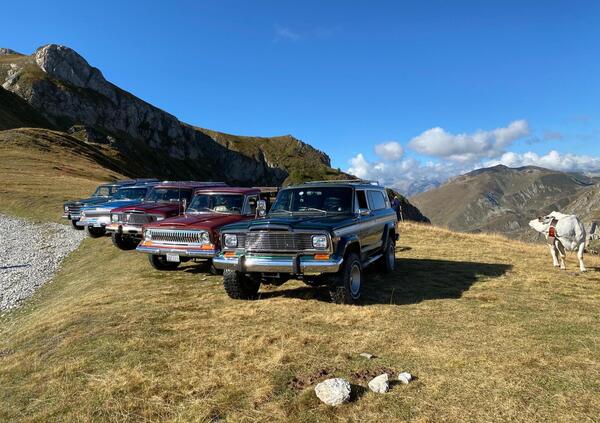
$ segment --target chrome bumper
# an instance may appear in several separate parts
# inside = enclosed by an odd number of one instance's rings
[[[116,233],[128,235],[133,235],[138,237],[142,237],[142,226],[140,226],[121,224],[112,223],[106,227],[106,231],[110,233]]]
[[[251,255],[228,258],[221,255],[213,258],[213,263],[216,268],[224,270],[235,270],[244,273],[251,273],[255,272],[266,273],[309,274],[332,273],[337,273],[343,263],[343,258],[331,258],[327,260],[316,260],[310,257],[302,256],[251,256]]]
[[[155,246],[144,246],[140,244],[136,249],[136,251],[149,254],[156,255],[176,254],[183,257],[202,258],[213,258],[217,253],[217,251],[213,249],[211,250],[204,250],[184,248],[163,247]]]
[[[110,218],[108,217],[101,217],[97,218],[93,217],[83,217],[76,222],[77,226],[85,226],[100,227],[104,227],[110,224]]]

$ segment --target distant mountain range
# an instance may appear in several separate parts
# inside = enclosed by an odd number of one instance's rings
[[[528,227],[528,221],[538,216],[557,210],[578,214],[587,223],[600,217],[600,179],[577,173],[568,173],[530,166],[517,168],[510,168],[500,165],[495,167],[479,169],[455,178],[438,187],[409,198],[434,224],[444,226],[454,230],[473,232],[497,232],[512,237],[526,240],[535,238],[536,234]]]
[[[67,149],[75,146],[84,154],[105,168],[129,177],[153,176],[163,179],[215,180],[246,186],[276,186],[312,180],[347,179],[354,177],[331,167],[330,158],[324,153],[290,135],[270,137],[253,137],[233,135],[191,125],[180,121],[174,116],[142,100],[107,81],[100,70],[89,65],[83,57],[68,47],[52,44],[38,48],[32,55],[24,55],[6,48],[0,48],[0,142],[26,153],[25,146],[37,142],[42,150],[47,143]],[[421,221],[428,220],[402,196],[405,218]]]

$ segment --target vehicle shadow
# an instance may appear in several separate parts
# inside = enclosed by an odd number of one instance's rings
[[[460,298],[465,291],[469,290],[472,285],[484,279],[500,277],[510,270],[512,266],[507,264],[471,262],[430,259],[396,259],[396,271],[386,275],[382,275],[374,271],[367,272],[363,275],[365,279],[362,296],[359,304],[391,304],[395,305],[414,304],[427,300]],[[281,289],[273,291],[261,291],[260,298],[286,297],[324,301],[331,301],[326,287],[313,288],[307,287],[294,289]]]

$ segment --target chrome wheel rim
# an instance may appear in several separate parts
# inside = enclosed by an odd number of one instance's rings
[[[358,264],[354,263],[352,266],[350,274],[350,290],[353,297],[357,297],[360,291],[361,281],[361,272],[360,268]]]

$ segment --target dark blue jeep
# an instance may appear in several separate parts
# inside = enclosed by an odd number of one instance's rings
[[[261,283],[280,285],[290,279],[300,279],[312,286],[325,285],[329,287],[332,300],[337,303],[352,303],[360,299],[364,268],[376,263],[383,272],[393,271],[395,264],[395,244],[398,237],[396,229],[397,219],[384,187],[365,181],[330,181],[307,183],[282,189],[268,214],[262,218],[237,223],[223,227],[221,233],[222,253],[213,261],[216,267],[224,270],[224,287],[229,297],[239,299],[255,299]]]

